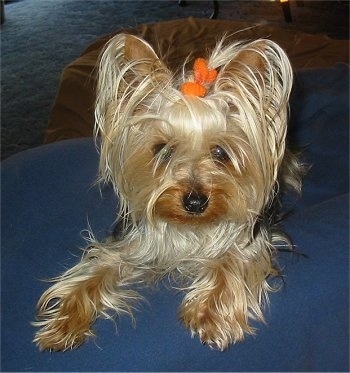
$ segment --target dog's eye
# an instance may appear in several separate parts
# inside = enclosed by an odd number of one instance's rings
[[[220,162],[225,162],[229,160],[229,157],[226,151],[221,147],[217,145],[211,149],[211,154],[213,159]]]
[[[172,146],[167,146],[167,144],[165,143],[161,143],[154,146],[154,155],[156,155],[162,162],[166,162],[170,161],[174,151],[174,147]]]

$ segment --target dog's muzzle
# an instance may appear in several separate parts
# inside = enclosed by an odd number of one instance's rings
[[[183,205],[186,211],[191,214],[199,214],[203,213],[206,209],[208,205],[208,200],[207,196],[197,193],[193,192],[189,194],[188,194],[183,197]]]

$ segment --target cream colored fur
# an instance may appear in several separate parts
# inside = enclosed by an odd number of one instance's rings
[[[284,186],[300,191],[301,167],[296,157],[286,149],[288,102],[293,79],[291,66],[286,55],[280,47],[270,40],[260,39],[255,41],[227,43],[222,39],[207,58],[209,68],[219,71],[215,82],[207,86],[208,94],[203,98],[181,94],[181,83],[193,80],[193,73],[186,63],[176,72],[170,71],[146,42],[134,36],[120,34],[111,39],[101,56],[97,92],[95,135],[100,148],[100,180],[112,184],[120,200],[122,229],[118,236],[101,243],[92,240],[80,263],[55,280],[55,284],[44,293],[38,302],[38,320],[35,325],[41,327],[34,339],[40,349],[64,350],[78,346],[89,336],[94,335],[90,327],[98,316],[111,317],[125,312],[131,315],[136,302],[141,300],[136,288],[171,275],[185,295],[179,311],[180,319],[193,335],[198,334],[201,342],[222,350],[230,344],[244,339],[244,335],[254,333],[250,319],[264,321],[263,308],[268,299],[268,291],[275,289],[270,279],[278,273],[275,263],[276,245],[290,246],[289,239],[275,227],[274,207]]]

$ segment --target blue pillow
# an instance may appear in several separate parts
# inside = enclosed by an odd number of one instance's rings
[[[40,352],[32,342],[35,329],[29,323],[34,320],[36,303],[42,292],[50,285],[40,280],[55,276],[77,262],[85,245],[84,230],[90,226],[99,239],[106,237],[112,229],[118,207],[118,203],[110,187],[101,189],[95,184],[98,161],[98,156],[92,139],[67,140],[20,153],[2,162],[2,223],[1,282],[2,304],[1,323],[2,352],[1,357],[2,371],[349,371],[349,276],[348,155],[348,101],[348,66],[339,66],[335,68],[299,72],[296,77],[295,89],[291,102],[291,122],[290,137],[292,142],[305,146],[304,159],[313,166],[305,179],[302,198],[294,204],[294,210],[284,222],[284,229],[291,235],[298,250],[308,256],[280,252],[279,261],[285,276],[282,290],[271,295],[271,304],[266,313],[267,325],[259,324],[257,334],[221,353],[200,344],[198,338],[191,339],[189,332],[182,327],[177,319],[177,308],[181,301],[181,295],[161,284],[156,289],[143,292],[149,303],[142,303],[136,315],[136,328],[128,316],[119,317],[116,324],[108,320],[98,320],[95,325],[97,337],[76,350],[60,353]]]

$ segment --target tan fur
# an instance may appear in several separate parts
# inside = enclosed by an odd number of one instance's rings
[[[207,58],[209,68],[218,70],[217,79],[206,87],[207,95],[202,98],[181,94],[180,87],[183,82],[193,80],[193,73],[185,63],[180,73],[170,71],[146,42],[134,36],[120,34],[110,40],[101,57],[97,93],[95,134],[100,145],[100,180],[112,184],[119,198],[122,229],[118,236],[103,243],[93,241],[79,264],[54,280],[55,284],[43,294],[38,304],[38,320],[35,325],[41,327],[34,339],[40,349],[66,350],[80,345],[87,336],[94,335],[90,327],[98,316],[113,317],[110,312],[132,314],[133,307],[140,298],[134,286],[151,283],[171,274],[185,294],[179,316],[185,326],[204,343],[221,350],[244,339],[245,334],[254,334],[250,319],[264,321],[263,308],[268,300],[268,291],[274,290],[269,279],[278,273],[274,259],[276,244],[290,246],[290,242],[274,225],[274,207],[284,186],[300,191],[302,167],[295,156],[286,149],[285,139],[287,130],[288,101],[293,79],[290,63],[282,49],[272,41],[262,40],[226,44],[222,39]]]

